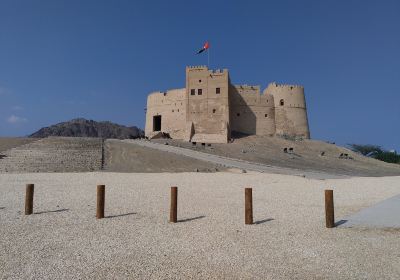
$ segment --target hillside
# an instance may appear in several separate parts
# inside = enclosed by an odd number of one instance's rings
[[[106,121],[99,122],[91,120],[87,120],[82,118],[78,118],[65,122],[60,123],[47,127],[42,128],[36,132],[30,135],[29,137],[34,138],[43,138],[51,136],[76,137],[93,137],[104,138],[127,139],[133,139],[142,137],[144,133],[142,130],[134,126],[132,127],[128,127],[120,125]]]

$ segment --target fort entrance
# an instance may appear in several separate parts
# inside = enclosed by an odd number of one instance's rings
[[[161,131],[161,124],[162,116],[160,115],[156,115],[158,116],[153,116],[153,131]]]

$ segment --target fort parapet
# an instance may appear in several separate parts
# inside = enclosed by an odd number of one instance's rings
[[[212,143],[228,143],[232,132],[242,133],[252,135],[274,135],[305,138],[310,138],[304,90],[303,86],[295,85],[280,85],[276,83],[271,83],[261,92],[260,86],[252,85],[234,85],[230,83],[229,74],[227,69],[211,71],[205,66],[191,66],[186,68],[186,88],[169,90],[165,92],[153,92],[148,96],[147,103],[145,136],[151,138],[160,132],[168,133],[172,138],[195,142]]]

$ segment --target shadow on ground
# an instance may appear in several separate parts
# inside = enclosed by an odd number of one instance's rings
[[[335,223],[335,227],[339,226],[346,223],[348,220],[341,220]]]
[[[201,215],[203,216],[199,216],[191,218],[190,218],[179,220],[177,221],[180,222],[187,222],[199,219],[205,218],[207,216]]]
[[[275,220],[273,218],[269,218],[267,219],[266,219],[254,222],[254,224],[261,224],[267,222]]]
[[[69,209],[59,209],[58,210],[54,210],[42,211],[33,213],[36,215],[41,214],[51,213],[55,213],[69,211]]]
[[[130,212],[132,213],[128,213],[116,215],[111,215],[104,217],[107,218],[113,218],[122,217],[132,215],[138,214],[134,212]]]

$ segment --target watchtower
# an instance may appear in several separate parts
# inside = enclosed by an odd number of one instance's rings
[[[186,112],[187,128],[192,142],[221,143],[226,143],[230,137],[229,122],[229,99],[228,101],[229,84],[228,69],[211,71],[205,66],[186,67],[186,82],[187,108]]]

